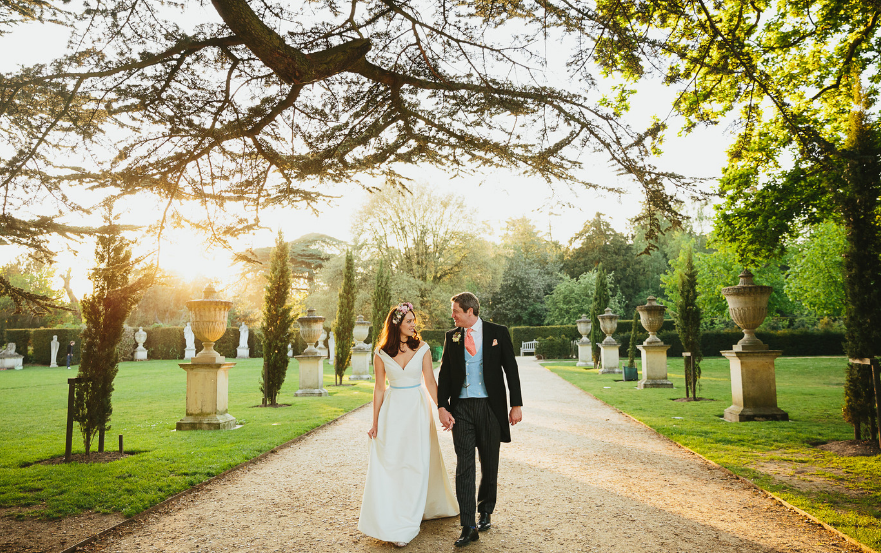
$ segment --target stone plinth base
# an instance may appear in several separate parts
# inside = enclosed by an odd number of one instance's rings
[[[0,370],[23,370],[23,355],[3,353],[5,354],[0,355]]]
[[[302,397],[313,397],[328,396],[327,390],[323,388],[323,356],[309,355],[300,355],[295,357],[299,365],[299,390],[295,392],[295,396]]]
[[[351,361],[352,373],[349,377],[349,381],[368,380],[372,379],[370,372],[369,364],[371,353],[369,349],[359,349],[353,348],[351,354]]]
[[[591,342],[588,340],[583,340],[578,342],[578,355],[579,353],[578,361],[576,365],[578,367],[593,367],[591,346]]]
[[[775,359],[783,353],[779,350],[739,351],[721,351],[723,356],[729,358],[732,390],[732,405],[724,411],[724,419],[731,422],[753,421],[757,419],[783,421],[788,420],[788,414],[777,407],[775,367]]]
[[[237,354],[236,358],[239,359],[247,359],[250,357],[249,354],[249,348],[247,347],[237,347]]]
[[[667,350],[672,346],[660,343],[658,344],[640,345],[636,347],[641,351],[642,367],[642,378],[637,385],[638,389],[653,388],[673,388],[672,382],[668,380],[667,373]]]
[[[194,357],[196,356],[196,350],[193,346],[193,348],[185,348],[185,352],[184,357],[185,360],[190,360]]]
[[[236,424],[236,419],[228,414],[228,371],[236,363],[182,363],[178,365],[187,372],[187,383],[186,416],[176,423],[176,430],[221,430],[234,428]]]
[[[134,353],[134,361],[147,361],[147,350],[142,346],[138,346]]]
[[[601,369],[598,374],[620,374],[623,372],[619,367],[619,344],[610,344],[600,343],[601,353]]]

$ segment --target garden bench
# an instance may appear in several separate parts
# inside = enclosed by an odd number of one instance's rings
[[[526,341],[522,342],[520,351],[520,355],[522,356],[528,353],[534,356],[537,343],[537,339],[532,341]]]

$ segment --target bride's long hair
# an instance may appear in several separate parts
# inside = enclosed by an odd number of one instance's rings
[[[377,341],[378,349],[386,352],[390,357],[394,358],[401,350],[401,340],[402,336],[400,327],[408,311],[412,313],[418,319],[417,315],[410,302],[404,302],[391,308],[387,316],[382,330]],[[405,343],[411,350],[416,351],[419,346],[421,339],[417,331],[414,335],[406,339]]]

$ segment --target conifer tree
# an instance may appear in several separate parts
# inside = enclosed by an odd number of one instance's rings
[[[125,320],[153,280],[154,271],[148,270],[145,275],[133,282],[129,280],[137,260],[132,261],[131,242],[121,235],[121,228],[108,214],[108,224],[98,236],[95,254],[97,266],[89,274],[94,287],[92,295],[84,298],[81,303],[83,318],[86,326],[82,334],[81,355],[78,377],[85,379],[77,385],[75,393],[74,418],[79,424],[86,454],[90,453],[91,441],[100,430],[109,431],[112,411],[113,382],[118,370],[119,356],[117,347],[122,338]]]
[[[854,90],[854,102],[859,109],[854,109],[850,115],[848,140],[845,147],[849,157],[843,165],[843,179],[845,186],[841,187],[840,194],[845,197],[843,213],[848,245],[844,259],[846,307],[846,352],[849,358],[873,358],[879,354],[878,347],[881,331],[878,324],[881,314],[881,290],[877,284],[881,273],[881,227],[877,214],[878,199],[881,194],[881,182],[878,177],[881,172],[881,146],[878,133],[866,120],[865,99],[857,86]],[[846,371],[844,419],[853,425],[855,439],[860,439],[863,428],[867,433],[866,438],[871,439],[877,430],[874,391],[870,366],[849,364]]]
[[[592,356],[595,369],[600,367],[600,349],[599,344],[604,338],[599,322],[598,315],[603,314],[605,309],[608,305],[610,300],[608,288],[608,280],[604,269],[601,262],[597,267],[596,274],[595,288],[591,312],[591,325]]]
[[[287,354],[287,347],[293,340],[293,328],[294,320],[290,303],[290,295],[292,283],[288,246],[280,230],[272,253],[270,269],[265,290],[263,310],[263,372],[261,377],[260,388],[263,394],[265,404],[277,405],[277,396],[285,379],[289,361]]]
[[[637,336],[639,325],[639,312],[634,310],[631,332],[628,349],[628,367],[636,367],[635,362],[637,347]]]
[[[700,376],[700,364],[702,360],[700,331],[701,313],[697,303],[697,271],[693,262],[693,255],[691,246],[683,251],[684,263],[678,274],[679,297],[673,317],[684,350],[691,353],[690,360],[686,359],[686,369],[685,373],[686,385],[686,396],[688,399],[690,391],[692,398],[697,399],[697,386]]]
[[[385,266],[385,261],[381,259],[379,265],[376,275],[375,284],[372,297],[373,306],[372,319],[372,347],[375,352],[378,339],[388,312],[391,307],[392,301],[390,287],[390,276]]]
[[[356,293],[355,286],[354,260],[351,250],[347,250],[346,257],[344,279],[339,294],[337,313],[333,329],[335,337],[335,359],[334,363],[335,375],[335,384],[340,385],[351,358],[351,350],[353,343],[353,333],[355,317],[354,310],[355,297]]]

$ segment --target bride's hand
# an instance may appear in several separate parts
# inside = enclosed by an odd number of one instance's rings
[[[375,439],[377,435],[377,427],[375,424],[367,433],[370,439]]]

